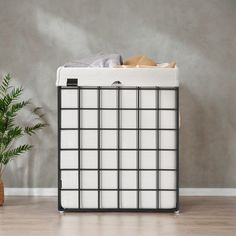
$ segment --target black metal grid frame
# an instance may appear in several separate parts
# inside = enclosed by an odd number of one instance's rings
[[[179,210],[179,87],[157,87],[159,86],[151,87],[93,87],[73,86],[63,87],[59,86],[58,89],[58,210],[63,211],[72,212],[76,211],[81,212],[175,212]],[[78,130],[78,148],[74,149],[61,149],[61,130]],[[80,130],[97,130],[98,139],[97,143],[99,148],[80,148],[80,141],[81,139],[80,134]],[[61,108],[61,91],[69,89],[78,90],[78,108]],[[98,188],[83,189],[80,185],[80,171],[98,171]],[[60,158],[60,154],[62,150],[68,151],[73,150],[78,150],[78,168],[61,168]],[[61,110],[78,110],[78,128],[61,128]],[[137,151],[137,169],[120,169],[120,151]],[[123,171],[137,171],[137,189],[120,189],[120,172]],[[137,137],[137,149],[125,148],[121,148],[120,143],[120,130],[132,130],[136,131]],[[81,163],[80,157],[81,151],[91,151],[89,150],[97,151],[98,155],[98,169],[90,168],[81,168],[80,161]],[[176,155],[176,169],[159,169],[159,151],[174,151]],[[159,130],[171,130],[175,132],[176,147],[173,149],[160,149],[159,138]],[[151,130],[156,132],[156,149],[140,149],[140,130]],[[176,175],[176,188],[172,189],[159,189],[159,175],[160,171],[174,171]],[[96,110],[98,115],[97,128],[84,128],[80,126],[81,112],[83,110]],[[102,110],[112,110],[117,112],[117,128],[100,128],[100,114]],[[117,189],[101,189],[100,171],[117,171]],[[137,128],[120,128],[120,112],[123,110],[135,110],[137,119]],[[81,198],[81,191],[98,191],[98,208],[81,208],[80,200]],[[101,130],[117,130],[117,148],[101,148],[100,144],[101,138]],[[69,188],[63,189],[61,182],[61,171],[78,171],[78,188],[68,189]],[[162,110],[175,111],[175,122],[176,120],[175,128],[171,129],[168,128],[164,129],[159,128],[159,111]],[[80,106],[81,96],[81,90],[97,90],[97,108],[86,108]],[[137,208],[120,208],[120,191],[137,191]],[[108,150],[117,151],[117,168],[101,168],[100,163],[100,155],[101,151],[110,151]],[[140,189],[140,171],[156,171],[156,189]],[[78,191],[78,208],[63,208],[61,205],[61,191]],[[117,108],[101,108],[101,90],[115,90],[117,95]],[[147,168],[143,169],[140,168],[140,151],[156,151],[156,169],[151,169]],[[140,128],[140,110],[150,110],[156,112],[156,128]],[[121,90],[136,90],[137,108],[125,108],[121,107]],[[156,108],[140,108],[140,91],[150,90],[155,91],[156,97]],[[100,204],[101,202],[101,191],[117,191],[117,208],[101,208]],[[156,208],[140,208],[140,191],[156,191]],[[159,194],[162,191],[174,191],[176,194],[176,206],[173,208],[159,208],[160,203]],[[175,108],[160,108],[160,91],[164,90],[168,90],[175,91]]]

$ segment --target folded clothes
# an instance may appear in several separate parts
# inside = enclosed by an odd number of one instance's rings
[[[133,56],[125,60],[124,61],[122,65],[118,65],[115,67],[128,68],[135,68],[133,67],[142,68],[150,68],[154,67],[163,68],[175,68],[176,64],[175,62],[165,63],[157,63],[153,60],[144,55],[135,55],[137,56]]]
[[[138,55],[130,57],[123,61],[121,55],[119,54],[98,54],[98,55],[91,57],[72,62],[67,63],[66,62],[65,67],[103,67],[114,68],[112,67],[121,68],[153,68],[151,67],[158,68],[175,68],[176,64],[175,62],[165,63],[156,63],[155,61],[144,55]]]
[[[68,67],[112,67],[123,64],[122,63],[122,59],[121,55],[117,54],[98,54],[98,55],[91,57],[87,58],[72,62],[67,63],[63,66]]]

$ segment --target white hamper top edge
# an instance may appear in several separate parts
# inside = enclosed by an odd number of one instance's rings
[[[57,77],[56,86],[67,86],[67,79],[78,79],[78,86],[111,86],[114,82],[119,81],[121,82],[122,86],[149,86],[172,87],[179,87],[178,72],[178,67],[172,68],[92,68],[70,67],[65,67],[63,66],[58,68],[57,73]]]

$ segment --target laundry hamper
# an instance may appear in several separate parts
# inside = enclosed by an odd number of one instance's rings
[[[171,212],[178,211],[179,205],[179,95],[178,68],[90,68],[68,67],[58,67],[57,75],[58,97],[58,210],[63,211],[127,211],[140,212],[144,211],[157,212]]]

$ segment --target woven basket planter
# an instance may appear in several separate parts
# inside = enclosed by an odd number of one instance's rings
[[[0,178],[0,206],[2,206],[4,202],[4,185],[2,180]]]

